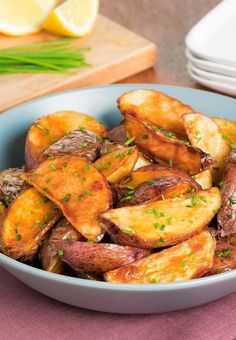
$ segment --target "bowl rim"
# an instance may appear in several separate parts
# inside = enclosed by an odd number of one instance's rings
[[[42,269],[36,268],[11,258],[1,253],[0,254],[0,265],[7,270],[7,268],[15,269],[18,271],[48,280],[80,287],[95,288],[101,290],[119,291],[140,292],[167,291],[189,289],[202,286],[209,286],[216,283],[220,283],[234,279],[236,279],[236,269],[215,275],[177,282],[150,284],[138,284],[114,283],[91,280],[84,279],[48,272]],[[141,88],[157,88],[164,91],[166,89],[189,91],[205,94],[215,97],[222,97],[223,100],[232,101],[232,102],[236,99],[224,95],[199,89],[195,89],[187,87],[157,84],[133,83],[127,83],[123,84],[99,85],[70,89],[38,97],[24,103],[16,106],[0,114],[0,125],[1,123],[1,117],[12,115],[14,116],[16,110],[49,98],[79,92],[101,89],[101,90],[105,90],[109,88],[125,89],[130,90],[130,87]]]

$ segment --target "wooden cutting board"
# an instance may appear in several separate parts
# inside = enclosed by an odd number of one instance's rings
[[[108,84],[113,83],[146,69],[154,65],[156,61],[157,50],[155,45],[151,42],[109,19],[99,14],[94,32],[89,36],[75,41],[76,45],[85,47],[86,46],[91,47],[91,51],[86,53],[86,58],[93,66],[79,69],[75,74],[18,74],[14,75],[0,76],[0,113],[10,108],[39,96],[61,90],[91,85]],[[0,35],[0,49],[54,39],[56,37],[44,31],[37,34],[25,37],[20,37],[16,38]]]

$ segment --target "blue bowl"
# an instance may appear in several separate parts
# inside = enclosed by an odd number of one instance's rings
[[[130,313],[135,314],[173,311],[196,306],[218,299],[236,290],[236,270],[208,277],[175,283],[157,284],[115,284],[103,282],[85,280],[47,272],[24,264],[0,254],[0,265],[13,275],[30,287],[54,299],[76,306],[99,311],[118,313]],[[15,166],[24,164],[24,144],[27,131],[33,122],[39,117],[57,111],[72,110],[86,113],[96,118],[110,128],[119,123],[122,118],[117,108],[116,101],[117,97],[126,91],[143,88],[150,88],[158,90],[177,98],[193,107],[197,111],[212,116],[217,116],[234,120],[236,109],[236,100],[223,96],[208,92],[186,88],[170,86],[135,84],[101,86],[72,90],[58,93],[37,99],[10,110],[0,116],[0,170]]]

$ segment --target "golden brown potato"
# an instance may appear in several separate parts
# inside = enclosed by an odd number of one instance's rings
[[[108,153],[97,160],[94,164],[97,169],[104,175],[109,183],[119,183],[123,178],[128,176],[133,169],[139,157],[137,147],[125,147]]]
[[[220,184],[221,184],[221,192],[222,202],[221,207],[217,215],[218,227],[220,231],[220,236],[222,237],[229,236],[236,233],[236,148],[234,148],[230,154],[227,161],[225,170],[223,180]]]
[[[180,170],[175,168],[166,166],[162,166],[158,164],[153,164],[151,165],[142,167],[132,172],[131,173],[129,177],[121,181],[119,185],[120,188],[124,188],[133,189],[135,188],[142,183],[146,182],[150,183],[150,181],[154,180],[160,177],[176,177],[181,179],[185,182],[188,182],[190,186],[192,186],[196,190],[200,190],[201,188],[199,184],[190,176],[183,171]]]
[[[186,138],[186,135],[183,123],[182,116],[184,113],[193,112],[194,110],[189,106],[181,102],[180,101],[165,94],[154,90],[144,89],[146,90],[136,90],[128,92],[124,94],[118,98],[118,105],[120,110],[122,114],[132,116],[136,118],[140,121],[146,121],[151,124],[155,124],[156,126],[165,130],[169,130],[175,132],[178,136]]]
[[[94,132],[100,136],[105,137],[107,132],[106,128],[94,118],[78,112],[66,111],[58,112],[43,117],[34,122],[27,134],[25,149],[25,155],[26,165],[28,169],[32,169],[37,166],[39,157],[49,146],[53,144],[57,141],[62,137],[68,134],[72,131],[77,130],[84,131],[89,130]]]
[[[29,186],[27,182],[23,180],[20,176],[25,172],[25,170],[21,168],[10,168],[0,172],[0,202],[2,201],[3,204],[7,207],[13,202],[20,193],[29,188]]]
[[[210,269],[206,274],[206,276],[217,274],[234,269],[236,269],[236,247],[229,244],[230,243],[224,242],[217,242],[216,245],[214,260],[213,265]]]
[[[46,196],[60,207],[64,215],[68,220],[85,238],[98,241],[103,237],[102,225],[97,219],[98,213],[107,209],[111,206],[112,200],[111,190],[102,174],[91,164],[75,156],[61,157],[46,161],[40,164],[39,167],[25,174],[24,179],[34,186],[38,190],[43,192]]]
[[[72,242],[64,241],[59,241],[54,246],[61,254],[61,259],[78,272],[87,273],[98,275],[103,273],[117,268],[149,255],[150,251],[147,250],[113,244],[104,243],[100,244],[76,241]]]
[[[100,214],[100,218],[106,223],[104,227],[112,239],[115,243],[143,248],[158,248],[176,244],[205,229],[208,224],[220,208],[221,200],[220,192],[218,188],[211,188],[211,189],[187,195],[180,198],[160,200],[141,205],[131,206],[108,210]]]
[[[211,155],[216,162],[212,170],[213,180],[217,186],[221,179],[223,171],[225,166],[226,160],[230,152],[230,148],[227,141],[223,137],[222,131],[216,123],[210,118],[204,115],[199,113],[193,114],[185,114],[183,117],[186,130],[189,139],[191,143],[194,147],[198,147],[206,153]]]
[[[194,176],[193,177],[196,182],[201,186],[203,190],[208,189],[209,189],[213,186],[213,182],[211,172],[210,170],[206,170]]]
[[[142,183],[135,189],[128,189],[123,188],[118,191],[118,203],[116,207],[136,205],[147,203],[149,202],[167,198],[171,198],[180,196],[184,194],[196,191],[201,190],[201,187],[196,184],[195,186],[192,185],[192,181],[188,181],[183,179],[179,177],[169,176],[165,176],[146,182]]]
[[[1,233],[1,238],[5,254],[15,259],[21,259],[25,260],[30,259],[34,256],[40,244],[49,230],[61,216],[59,209],[51,202],[34,188],[30,188],[17,197],[8,209],[2,224]]]
[[[126,115],[125,124],[127,135],[135,138],[135,144],[143,151],[156,160],[161,160],[170,165],[180,169],[192,175],[196,174],[212,165],[211,160],[208,156],[199,149],[186,144],[182,141],[177,139],[175,135],[171,132],[161,130],[153,125],[151,126],[145,123],[138,121],[137,119]]]
[[[170,248],[161,251],[122,267],[112,271],[107,272],[104,277],[106,281],[116,283],[136,283],[140,284],[155,283],[176,282],[201,277],[212,267],[215,247],[215,242],[209,231],[204,231],[188,240]]]
[[[44,241],[40,249],[40,256],[43,269],[50,272],[59,273],[63,273],[66,267],[65,263],[61,261],[61,259],[57,252],[53,246],[53,244],[59,241],[64,240],[73,241],[82,240],[83,236],[64,218],[57,223],[48,239]]]
[[[231,148],[235,145],[236,145],[236,122],[226,119],[216,117],[211,119],[215,120],[214,121],[221,129],[223,133],[223,137],[228,143]]]

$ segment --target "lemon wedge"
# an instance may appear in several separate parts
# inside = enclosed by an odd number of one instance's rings
[[[37,32],[41,29],[42,25],[53,8],[58,4],[58,0],[0,0],[0,32],[6,34],[16,36],[25,35]]]
[[[95,23],[98,11],[99,4],[99,0],[68,0],[54,9],[50,14],[43,26],[46,29],[50,32],[53,33],[65,36],[83,36],[89,34],[93,28]]]

